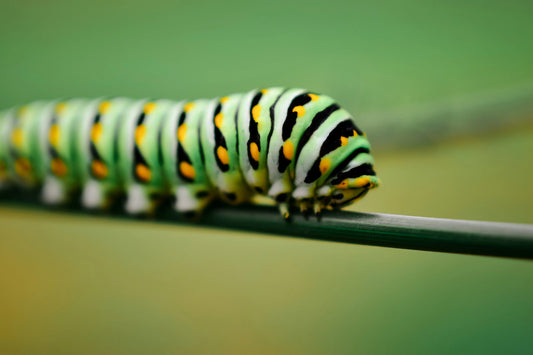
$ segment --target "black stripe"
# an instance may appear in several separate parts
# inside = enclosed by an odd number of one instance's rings
[[[132,176],[133,174],[135,180],[140,183],[146,183],[146,182],[142,180],[137,176],[136,171],[136,167],[139,163],[140,164],[144,165],[150,169],[150,168],[145,159],[142,155],[140,151],[140,150],[136,144],[134,144],[134,155],[133,159],[134,163],[132,167]]]
[[[184,123],[186,119],[186,112],[183,110],[180,115],[178,119],[178,127]]]
[[[136,126],[137,126],[141,125],[144,121],[146,116],[144,112],[144,110],[140,115],[137,120]]]
[[[344,169],[355,157],[361,153],[369,153],[369,149],[365,147],[358,147],[346,158],[339,164],[335,168],[329,175],[334,176]],[[320,156],[314,163],[307,175],[304,181],[306,183],[311,183],[317,180],[321,175],[319,167],[321,159]]]
[[[335,176],[333,180],[331,180],[331,184],[334,185],[341,183],[344,179],[349,178],[356,178],[362,176],[371,175],[369,176],[374,176],[376,175],[371,164],[367,163],[360,165],[349,170],[344,172],[341,172],[339,175]]]
[[[215,111],[213,117],[213,118],[216,117],[217,114],[221,112],[222,106],[221,102],[220,104],[219,102],[215,109]]]
[[[283,142],[290,138],[294,126],[295,126],[297,118],[297,112],[293,112],[293,109],[298,106],[302,106],[306,104],[311,101],[311,99],[308,94],[309,93],[305,93],[299,95],[293,99],[287,111],[285,120],[284,121],[282,129],[282,136]]]
[[[217,165],[221,171],[225,172],[229,170],[229,165],[222,162],[219,158],[217,153],[218,147],[224,147],[227,151],[227,145],[224,137],[221,131],[216,125],[214,121],[215,117],[221,112],[222,107],[220,103],[216,107],[213,117],[213,122],[215,139],[214,154]]]
[[[89,139],[89,156],[90,154],[89,164],[87,167],[88,170],[90,175],[91,176],[96,179],[101,179],[101,177],[95,175],[92,169],[92,162],[97,161],[102,162],[100,163],[105,164],[94,143],[91,138],[90,136]],[[92,126],[91,127],[100,122],[101,120],[101,115],[98,111],[97,113],[94,117]]]
[[[48,152],[51,157],[54,158],[58,158],[60,157],[58,152],[48,139],[48,145],[47,143],[48,148]],[[58,123],[58,118],[56,114],[53,114],[51,119],[48,133],[52,127],[56,124]]]
[[[191,164],[192,166],[190,158],[180,143],[178,142],[177,152],[176,169],[179,177],[184,180],[190,182],[194,181],[184,175],[183,175],[179,166],[181,162],[185,162]]]
[[[287,159],[283,153],[283,145],[280,149],[278,157],[278,172],[283,173],[291,163],[291,160]]]
[[[322,145],[320,151],[320,156],[323,156],[334,150],[338,148],[342,145],[341,137],[345,137],[348,138],[353,136],[353,130],[355,130],[355,126],[350,118],[340,123],[331,131],[326,139]]]
[[[91,140],[90,145],[90,152],[91,160],[102,160],[100,154],[99,154],[95,145]]]
[[[205,166],[205,159],[204,148],[202,144],[201,133],[202,133],[201,129],[203,125],[201,121],[199,125],[198,123],[197,129],[198,143],[200,159],[203,169]],[[202,114],[204,114],[203,111]]]
[[[344,201],[340,203],[336,203],[332,205],[333,207],[338,208],[343,207],[349,204],[355,200],[361,197],[367,193],[369,189],[365,189],[360,192],[360,193],[353,197],[348,200]]]
[[[311,124],[304,132],[298,143],[295,154],[295,159],[294,157],[295,164],[297,163],[299,156],[302,150],[305,145],[309,140],[312,135],[326,120],[333,112],[337,111],[340,107],[336,104],[332,104],[323,110],[317,113],[313,118]]]
[[[259,151],[261,150],[260,141],[260,136],[258,130],[258,123],[253,119],[252,110],[259,102],[263,94],[259,91],[254,97],[251,102],[249,109],[250,118],[249,125],[249,131],[250,137],[247,143],[248,161],[249,159],[250,164],[254,170],[257,170],[259,166],[259,162],[253,159],[250,148],[250,143],[256,143]]]
[[[337,166],[331,173],[330,176],[336,177],[339,173],[343,171],[350,162],[358,155],[362,153],[370,153],[369,149],[365,147],[358,147],[346,158],[339,164]]]

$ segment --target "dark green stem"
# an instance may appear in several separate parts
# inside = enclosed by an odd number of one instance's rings
[[[272,234],[276,235],[347,243],[432,251],[533,259],[533,225],[444,219],[372,213],[360,213],[341,211],[326,211],[318,220],[313,214],[307,218],[299,214],[294,214],[289,222],[282,220],[276,208],[269,206],[247,205],[238,207],[224,206],[217,206],[206,211],[199,221],[193,223],[175,214],[169,207],[161,208],[153,220],[166,223],[197,224],[203,226]],[[5,206],[17,206],[46,208],[33,201],[10,197],[0,199]],[[120,211],[115,210],[100,216],[111,216],[121,218],[132,218]],[[78,213],[83,211],[79,206],[59,209],[57,211]]]

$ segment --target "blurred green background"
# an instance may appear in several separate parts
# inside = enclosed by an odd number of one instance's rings
[[[102,354],[289,353],[525,353],[533,349],[533,264],[528,261],[411,251],[300,240],[234,232],[24,210],[1,205],[0,214],[0,353]],[[44,98],[111,95],[180,99],[215,96],[275,85],[302,87],[329,94],[356,115],[369,137],[385,137],[397,111],[480,97],[490,103],[491,92],[527,92],[533,82],[533,4],[529,1],[326,1],[213,2],[178,1],[1,1],[0,42],[0,108]],[[505,112],[498,112],[499,125],[485,133],[482,117],[475,120],[483,134],[469,137],[459,130],[427,145],[385,147],[386,139],[375,139],[376,169],[385,184],[352,208],[356,210],[437,217],[533,223],[533,115],[508,123]],[[437,137],[448,115],[436,113],[426,116],[434,128],[423,132]],[[420,139],[416,120],[403,133],[403,143]]]

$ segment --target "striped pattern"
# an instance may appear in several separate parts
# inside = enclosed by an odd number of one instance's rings
[[[255,194],[268,195],[278,204],[281,213],[286,219],[294,206],[303,211],[311,209],[318,214],[322,209],[342,207],[360,198],[380,183],[373,169],[373,160],[366,135],[356,126],[352,116],[329,97],[300,89],[269,88],[215,99],[177,102],[166,100],[134,100],[119,98],[92,100],[68,100],[55,105],[29,104],[30,109],[39,105],[39,110],[34,109],[22,126],[15,110],[0,113],[0,134],[11,139],[11,144],[0,143],[0,187],[8,186],[14,181],[26,181],[29,167],[49,164],[49,168],[32,172],[32,186],[38,186],[50,176],[54,176],[55,186],[44,184],[43,189],[62,190],[61,201],[67,201],[76,190],[82,190],[82,203],[89,208],[104,208],[121,193],[126,195],[126,210],[131,213],[150,213],[163,197],[173,196],[177,212],[195,215],[202,211],[212,200],[218,198],[233,204],[247,202]],[[38,141],[45,136],[46,144],[22,152],[21,148],[26,135]],[[66,132],[59,124],[62,112],[69,112],[69,122],[74,122]],[[67,181],[66,176],[77,176],[76,182]],[[43,196],[51,196],[51,191],[43,191]]]

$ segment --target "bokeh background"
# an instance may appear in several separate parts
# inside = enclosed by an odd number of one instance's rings
[[[107,1],[1,0],[0,5],[0,107],[5,108],[37,99],[62,97],[116,95],[178,99],[216,96],[274,85],[304,87],[333,96],[356,116],[372,141],[382,186],[355,206],[355,210],[437,217],[525,223],[533,223],[533,47],[532,2],[528,1],[266,1]],[[228,231],[25,210],[0,204],[0,354],[64,354],[141,354],[252,353],[263,354],[388,353],[526,353],[533,348],[533,264],[528,261],[422,252],[301,240]]]

